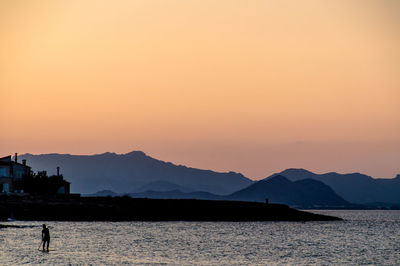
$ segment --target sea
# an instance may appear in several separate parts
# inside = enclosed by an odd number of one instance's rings
[[[319,222],[56,222],[52,221],[44,222],[21,221],[1,222],[3,224],[17,225],[21,228],[0,228],[0,265],[40,264],[49,265],[198,265],[373,265],[400,265],[400,210],[312,210],[312,212],[342,217],[345,221]],[[38,250],[41,243],[41,229],[43,222],[49,227],[51,235],[50,252],[43,252]]]

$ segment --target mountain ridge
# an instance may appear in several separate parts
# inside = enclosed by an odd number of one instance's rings
[[[241,174],[233,172],[216,172],[211,170],[199,169],[176,164],[153,158],[142,151],[132,151],[124,154],[119,154],[111,152],[89,155],[77,155],[53,153],[36,155],[30,154],[23,154],[18,157],[27,160],[27,164],[33,167],[33,170],[46,170],[55,171],[57,166],[61,166],[61,172],[71,184],[71,191],[86,194],[94,193],[104,190],[112,190],[119,194],[140,193],[150,190],[167,192],[175,189],[185,192],[207,192],[219,196],[232,194],[255,183]],[[297,168],[289,168],[279,173],[276,173],[262,180],[264,180],[280,174],[291,181],[297,181],[305,179],[311,179],[319,181],[331,187],[335,193],[347,201],[356,204],[385,203],[394,204],[400,204],[400,174],[392,179],[381,179],[358,173],[343,174],[332,172],[321,174],[316,174],[305,169]]]
[[[342,208],[351,204],[342,198],[331,188],[318,180],[307,179],[296,181],[291,181],[283,175],[277,175],[267,179],[261,180],[251,185],[228,196],[228,199],[250,201],[263,201],[267,198],[270,202],[277,203],[282,203],[290,206],[303,208],[322,207],[338,207]]]
[[[292,207],[303,208],[344,208],[353,206],[341,198],[328,186],[319,181],[308,179],[293,182],[285,177],[279,175],[267,180],[261,180],[243,189],[226,196],[222,196],[202,191],[197,191],[185,193],[177,189],[166,191],[159,191],[149,190],[140,192],[125,194],[133,198],[173,199],[187,199],[210,200],[250,201],[255,202],[264,202],[267,197],[270,203],[285,204]],[[113,192],[106,194],[102,191],[88,196],[96,196],[100,195],[109,196],[116,196]],[[121,194],[120,196],[125,196]]]
[[[221,195],[229,194],[254,182],[241,174],[233,172],[216,172],[211,170],[199,169],[171,163],[159,160],[149,156],[141,151],[133,151],[125,154],[119,154],[108,152],[100,154],[88,155],[82,155],[60,154],[56,153],[36,155],[28,154],[23,154],[18,157],[21,159],[26,159],[28,164],[36,171],[40,170],[55,171],[56,167],[61,166],[61,173],[63,173],[67,180],[71,182],[71,190],[75,192],[88,194],[103,190],[110,190],[120,193],[129,193],[151,182],[158,181],[167,181],[194,191],[205,191]]]
[[[264,179],[265,180],[277,175],[283,175],[292,181],[296,181],[308,178],[320,181],[329,186],[339,195],[347,201],[357,204],[368,204],[376,202],[381,202],[399,204],[400,202],[400,180],[399,175],[391,179],[379,178],[374,178],[365,174],[357,173],[339,174],[341,173],[332,172],[321,174],[316,174],[307,170],[299,168],[290,168],[277,173],[276,173]]]

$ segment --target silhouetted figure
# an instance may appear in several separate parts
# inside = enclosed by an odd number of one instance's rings
[[[47,251],[49,251],[50,235],[49,229],[47,228],[45,224],[43,224],[42,237],[43,247],[43,251],[45,251],[45,246],[47,242]]]

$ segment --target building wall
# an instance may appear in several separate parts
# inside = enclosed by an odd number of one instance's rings
[[[0,193],[3,192],[7,192],[5,193],[11,192],[13,191],[12,180],[11,178],[0,178]]]
[[[0,165],[0,178],[6,177],[10,177],[10,167],[6,165]]]
[[[11,174],[11,170],[9,165],[0,165],[0,193],[4,192],[7,193],[12,191],[12,183]]]
[[[0,193],[3,192],[7,193],[12,192],[14,191],[14,187],[13,185],[15,180],[20,179],[25,175],[30,173],[31,169],[30,167],[23,164],[21,164],[11,160],[11,156],[5,156],[7,157],[0,158]]]
[[[12,164],[13,170],[13,178],[21,179],[23,175],[25,175],[29,174],[30,170],[30,167],[23,165],[14,163]]]
[[[11,178],[15,178],[20,179],[24,175],[29,174],[32,168],[24,164],[18,163],[14,161],[11,160],[11,156],[7,156],[5,157],[0,158],[0,178],[4,177]]]

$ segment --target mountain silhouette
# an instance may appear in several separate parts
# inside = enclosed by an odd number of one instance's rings
[[[201,191],[183,192],[177,189],[172,189],[174,190],[162,191],[148,190],[139,192],[127,193],[117,193],[113,191],[109,190],[104,190],[89,194],[85,194],[84,196],[91,197],[105,197],[109,196],[114,197],[119,197],[128,196],[132,198],[140,198],[163,199],[188,199],[211,200],[225,200],[226,196],[217,195],[207,192]]]
[[[171,182],[158,180],[158,181],[151,182],[141,187],[134,191],[134,193],[146,192],[147,191],[164,192],[176,190],[178,190],[185,193],[193,192],[193,190],[176,184]]]
[[[111,190],[117,193],[131,193],[150,183],[164,181],[174,184],[189,191],[203,191],[221,195],[228,194],[248,186],[254,182],[239,173],[232,172],[226,173],[221,173],[208,170],[203,170],[170,163],[155,159],[140,151],[135,151],[125,154],[106,153],[94,155],[47,154],[39,155],[25,154],[20,156],[21,159],[26,159],[29,166],[32,166],[33,170],[42,170],[55,171],[57,166],[61,167],[61,172],[71,184],[71,192],[88,194],[103,190]]]
[[[316,180],[309,179],[293,182],[281,175],[277,175],[267,180],[263,180],[255,183],[246,188],[226,196],[216,195],[208,192],[198,191],[186,193],[176,189],[168,191],[155,191],[149,190],[141,192],[126,194],[133,198],[173,199],[190,199],[213,200],[227,200],[264,202],[267,197],[271,203],[283,203],[293,207],[308,208],[340,208],[349,207],[350,204],[337,195],[330,187]],[[108,191],[102,191],[87,196],[123,196],[124,194],[118,194]]]
[[[378,202],[400,204],[400,175],[392,179],[376,179],[366,175],[358,173],[346,174],[339,174],[334,172],[322,174],[316,174],[304,169],[298,169],[291,168],[271,176],[282,175],[292,181],[296,181],[306,179],[311,179],[320,181],[329,186],[341,197],[350,202],[358,204],[368,204]]]
[[[232,200],[253,201],[264,201],[267,197],[270,203],[282,203],[293,207],[310,208],[327,207],[331,208],[336,207],[342,208],[351,204],[346,201],[335,193],[330,187],[319,181],[308,179],[293,182],[282,175],[275,175],[275,176],[262,180],[253,184],[246,188],[232,194],[227,197]]]
[[[101,190],[103,191],[99,191],[95,193],[91,194],[84,195],[84,196],[97,197],[106,197],[110,196],[112,197],[121,196],[121,195],[117,193],[110,190]]]
[[[143,198],[164,199],[189,199],[210,200],[224,200],[225,198],[226,197],[217,195],[207,192],[199,191],[186,193],[179,190],[172,190],[170,191],[162,191],[164,192],[156,191],[148,191],[137,193],[132,193],[128,194],[130,197],[135,198]]]

